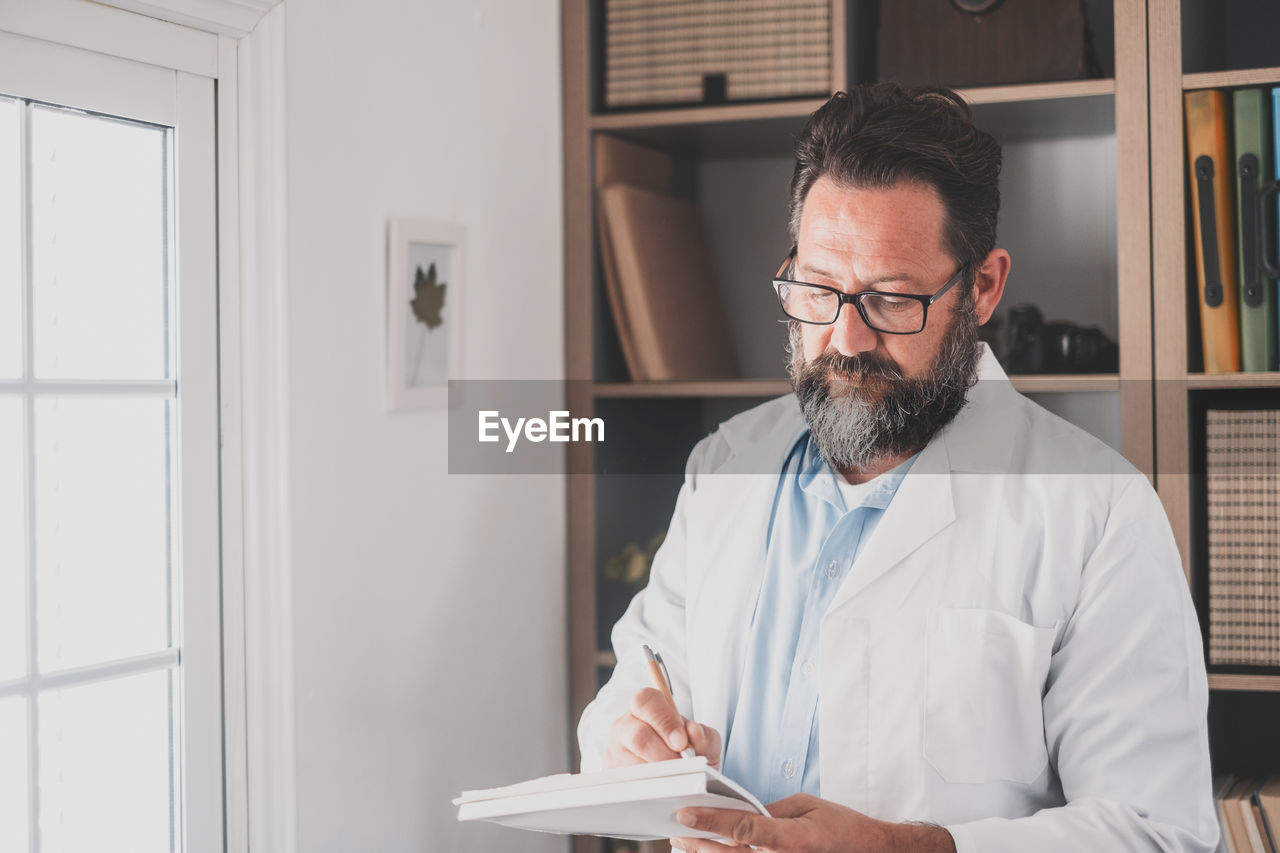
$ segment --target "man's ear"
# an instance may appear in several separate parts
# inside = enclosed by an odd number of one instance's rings
[[[1011,264],[1010,254],[1004,249],[996,248],[989,253],[978,269],[974,285],[975,309],[979,325],[985,324],[993,314],[1002,296]]]

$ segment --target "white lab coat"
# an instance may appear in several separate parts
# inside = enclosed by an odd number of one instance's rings
[[[1166,516],[1147,480],[1111,449],[1016,393],[988,350],[966,409],[924,449],[822,618],[818,674],[821,796],[881,819],[928,821],[948,827],[959,851],[1213,851],[1219,832],[1211,792],[1206,717],[1208,693],[1199,627]],[[784,455],[806,426],[793,396],[769,402],[729,420],[693,450],[666,540],[654,560],[649,587],[637,595],[612,634],[619,667],[579,722],[583,770],[599,768],[610,725],[649,681],[639,645],[647,642],[664,654],[682,710],[724,734],[737,700],[751,616],[764,567],[764,535]]]

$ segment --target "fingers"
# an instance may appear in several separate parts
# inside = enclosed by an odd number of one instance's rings
[[[811,795],[802,793],[793,795],[766,805],[769,813],[773,818],[795,818],[800,817],[814,810],[822,801],[818,798]]]
[[[691,838],[670,838],[669,842],[674,850],[686,851],[684,853],[741,853],[742,849],[740,845],[727,846],[721,843],[709,839]]]
[[[688,738],[696,753],[706,757],[710,766],[719,768],[722,743],[720,734],[714,728],[690,721],[687,721],[685,728]]]
[[[685,748],[692,746],[696,754],[706,757],[710,766],[719,768],[722,745],[721,735],[713,728],[686,720],[680,716],[661,692],[653,688],[647,688],[638,692],[633,699],[630,711],[617,719],[612,726],[604,758],[605,768],[676,759]]]
[[[647,688],[638,692],[632,700],[631,715],[645,723],[663,738],[672,751],[678,753],[690,744],[685,729],[685,721],[661,692],[653,688]]]
[[[684,721],[661,692],[651,687],[638,692],[633,699],[631,709],[613,723],[604,758],[605,768],[668,760],[680,757],[678,753],[690,744],[684,728]]]
[[[627,713],[616,720],[612,727],[604,763],[606,768],[610,767],[669,760],[679,757],[678,753],[672,750],[664,739],[646,723]]]
[[[678,821],[683,825],[730,839],[740,844],[773,849],[786,849],[785,833],[782,828],[786,825],[784,821],[744,811],[714,808],[685,808],[679,810],[676,815]]]

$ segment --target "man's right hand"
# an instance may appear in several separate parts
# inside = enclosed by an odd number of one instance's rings
[[[630,710],[613,722],[603,761],[604,769],[679,758],[682,750],[689,746],[693,747],[696,754],[706,757],[711,767],[718,768],[720,763],[721,735],[714,729],[682,718],[663,694],[655,688],[647,688],[638,692],[633,698]]]

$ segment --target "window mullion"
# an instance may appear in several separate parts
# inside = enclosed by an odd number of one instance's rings
[[[30,390],[34,377],[34,282],[32,264],[33,257],[31,216],[33,208],[31,180],[33,169],[30,124],[31,103],[22,100],[18,109],[21,212],[19,218],[21,248],[21,273],[23,296],[23,378],[26,388],[23,397],[25,427],[23,433],[26,497],[26,621],[27,679],[33,679],[38,673],[36,557],[36,486],[34,394]],[[38,765],[39,718],[37,691],[31,690],[27,696],[28,837],[30,853],[40,852]]]

